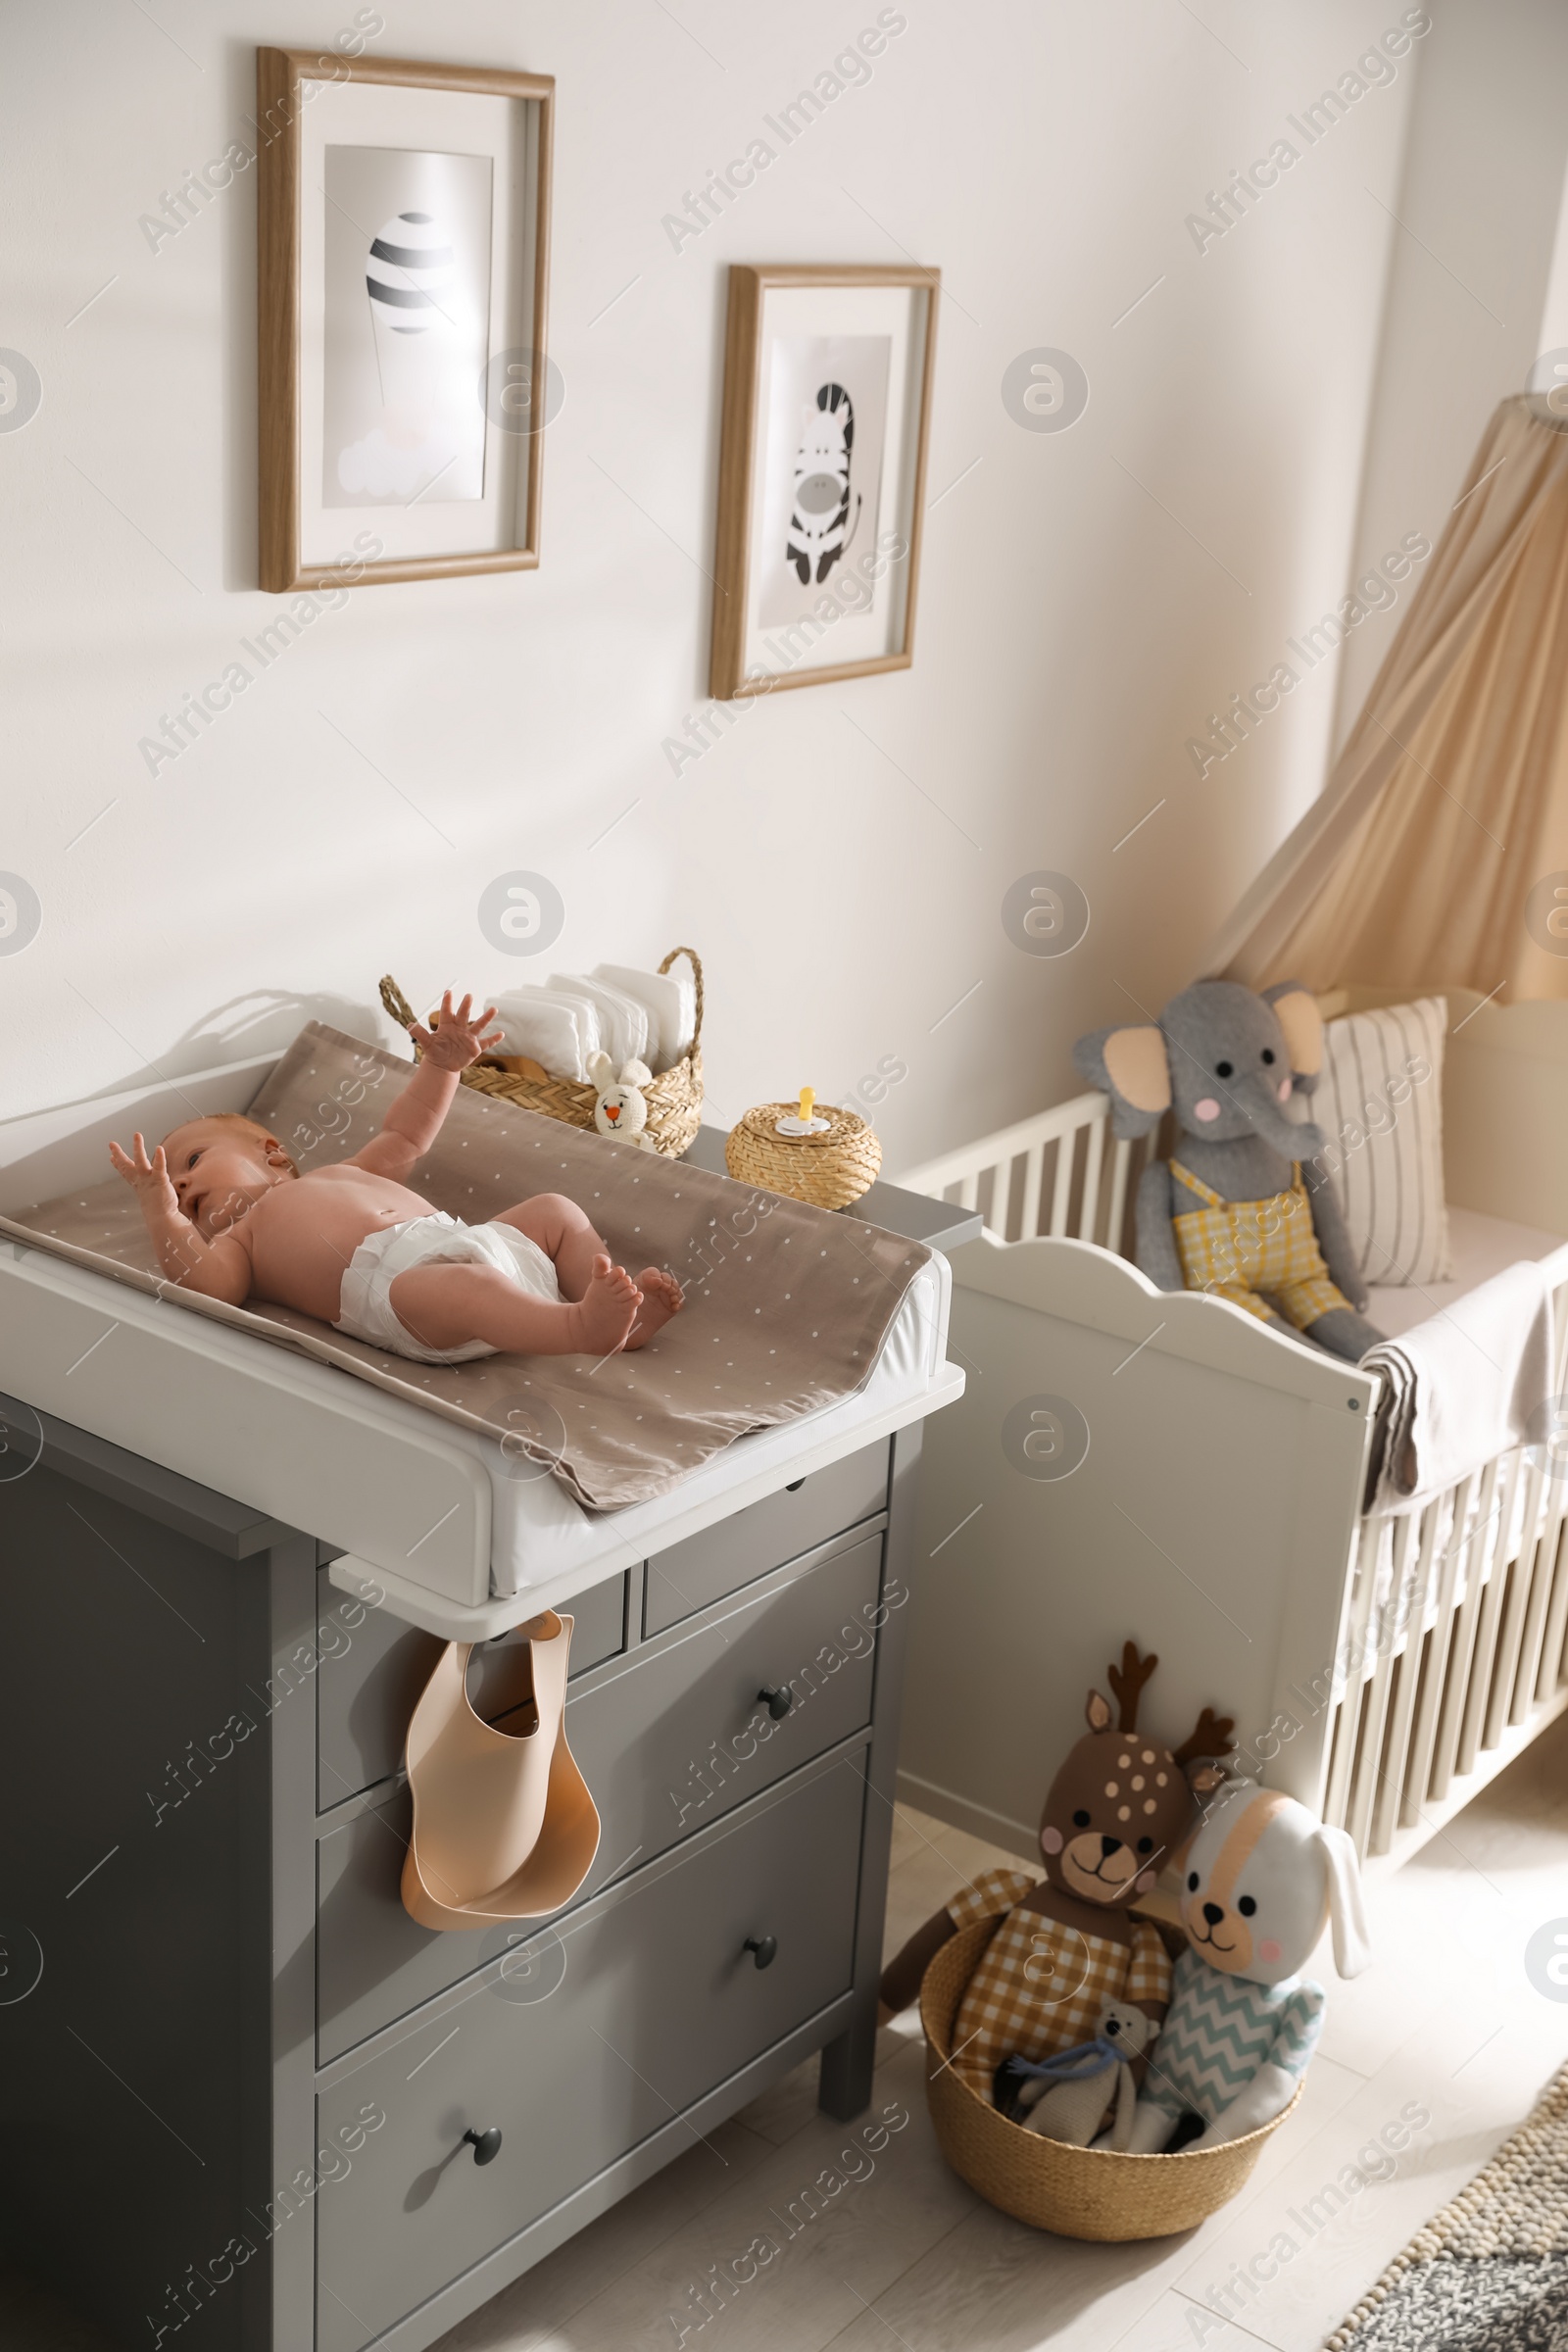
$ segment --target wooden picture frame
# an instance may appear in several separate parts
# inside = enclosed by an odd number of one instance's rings
[[[560,402],[560,379],[546,357],[554,77],[516,72],[289,49],[257,50],[260,586],[276,593],[354,580],[391,582],[537,566],[544,427]],[[446,236],[443,209],[421,210],[423,187],[447,188],[461,235]],[[396,185],[415,190],[414,208],[366,218]],[[409,248],[386,241],[380,231],[398,221],[419,222]],[[378,421],[327,456],[344,418],[354,432],[373,412]],[[458,454],[437,471],[434,460],[449,443]],[[354,545],[331,549],[334,530]],[[349,300],[358,269],[364,292]]]
[[[911,664],[940,279],[937,270],[877,265],[730,266],[709,693],[721,701],[906,667]],[[871,462],[869,425],[875,436],[875,476],[864,471]],[[846,420],[860,452],[845,446]]]

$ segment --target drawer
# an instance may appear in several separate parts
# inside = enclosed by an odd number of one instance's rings
[[[883,1440],[737,1513],[716,1526],[651,1558],[647,1563],[643,1628],[645,1637],[652,1636],[887,1507],[890,1446]]]
[[[687,1633],[668,1636],[567,1699],[567,1736],[601,1813],[604,1835],[584,1895],[630,1867],[638,1869],[867,1724],[871,1715],[875,1624],[883,1539],[879,1533],[843,1547]],[[412,1814],[407,1789],[320,1839],[318,1857],[318,2062],[325,2063],[480,1966],[504,1946],[506,1932],[424,1930],[403,1910],[399,1886]],[[790,1713],[776,1721],[757,1697],[762,1686],[791,1692]]]
[[[318,2352],[354,2352],[851,1987],[863,1792],[858,1753],[819,1772],[563,1924],[540,1998],[523,1998],[527,1980],[487,1975],[465,2001],[445,2006],[319,2096],[318,2144],[358,2150],[318,2199]],[[462,2136],[500,2130],[500,2152],[481,2168]],[[777,1956],[760,1971],[744,1943],[775,1936]]]
[[[356,1624],[361,1605],[330,1586],[323,1571],[318,1574],[318,1810],[326,1809],[400,1769],[408,1721],[443,1646],[437,1638],[404,1625],[384,1610],[371,1609]],[[561,1607],[574,1618],[570,1669],[574,1677],[626,1648],[627,1579],[618,1575],[592,1587]],[[515,1644],[503,1641],[486,1646],[472,1663],[469,1682],[477,1709],[492,1721],[515,1701]]]

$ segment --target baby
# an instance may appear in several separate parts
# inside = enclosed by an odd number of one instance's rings
[[[610,1254],[583,1211],[563,1195],[536,1195],[475,1228],[447,1217],[400,1180],[434,1145],[465,1067],[499,1039],[484,1034],[494,1008],[471,1018],[469,996],[455,1010],[448,991],[431,1025],[412,1028],[423,1058],[386,1114],[380,1133],[349,1159],[301,1174],[276,1139],[258,1123],[234,1112],[197,1118],[173,1130],[150,1157],[138,1132],[132,1155],[111,1143],[113,1166],[135,1191],[164,1271],[180,1286],[238,1306],[253,1296],[308,1313],[371,1346],[427,1363],[455,1363],[497,1352],[606,1354],[641,1347],[684,1303],[680,1284],[661,1268],[648,1267],[634,1280]]]

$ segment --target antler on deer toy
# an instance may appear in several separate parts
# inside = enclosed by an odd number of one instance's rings
[[[1129,1735],[1136,1731],[1138,1710],[1143,1689],[1157,1668],[1159,1658],[1153,1652],[1141,1661],[1135,1642],[1128,1641],[1124,1645],[1120,1668],[1112,1663],[1107,1670],[1107,1678],[1120,1709],[1119,1732]]]
[[[1176,1762],[1183,1766],[1197,1758],[1221,1756],[1229,1753],[1234,1747],[1234,1718],[1215,1715],[1206,1705],[1201,1711],[1196,1727],[1186,1741],[1172,1751]]]

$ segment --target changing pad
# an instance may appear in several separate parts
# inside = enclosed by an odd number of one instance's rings
[[[579,1201],[625,1263],[668,1265],[687,1286],[688,1305],[646,1348],[593,1365],[586,1358],[497,1355],[455,1366],[427,1366],[369,1348],[313,1318],[257,1300],[237,1309],[174,1289],[160,1274],[133,1197],[118,1178],[0,1218],[1,1230],[188,1307],[322,1359],[546,1464],[579,1504],[604,1511],[659,1496],[745,1434],[806,1416],[855,1395],[868,1380],[907,1290],[931,1253],[906,1240],[568,1127],[461,1088],[434,1151],[412,1172],[411,1187],[453,1215],[478,1223],[529,1193],[560,1190]],[[368,1142],[411,1071],[408,1061],[314,1022],[267,1079],[251,1109],[276,1131],[303,1170],[341,1159]]]

